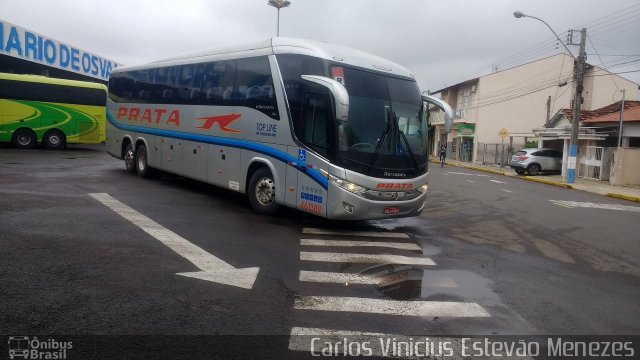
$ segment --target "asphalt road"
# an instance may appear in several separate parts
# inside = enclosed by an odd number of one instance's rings
[[[453,167],[431,167],[429,206],[418,218],[347,223],[328,221],[287,209],[272,218],[253,214],[244,195],[166,174],[157,179],[144,179],[125,173],[123,163],[105,154],[100,146],[76,146],[65,151],[0,149],[0,334],[135,335],[280,335],[276,349],[296,349],[289,336],[320,331],[403,335],[604,334],[640,334],[640,220],[640,206],[621,200]],[[175,275],[199,269],[130,219],[88,195],[103,192],[177,236],[236,268],[260,268],[251,289]],[[316,229],[335,233],[308,234]]]

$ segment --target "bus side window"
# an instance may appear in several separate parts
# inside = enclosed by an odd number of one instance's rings
[[[204,99],[204,104],[211,105],[223,105],[223,89],[221,83],[222,79],[225,75],[226,71],[226,63],[223,61],[213,63],[207,63],[203,68],[203,83],[202,92]]]
[[[152,88],[155,69],[148,69],[144,70],[139,70],[134,72],[135,83],[134,90],[133,99],[138,102],[143,103],[148,103],[152,101]]]
[[[183,104],[203,104],[203,95],[201,89],[204,75],[203,70],[206,64],[188,64],[184,65],[178,66],[176,80],[175,93],[176,91],[176,102]]]
[[[174,85],[176,76],[176,67],[165,67],[156,69],[152,93],[152,99],[153,103],[166,104],[174,103],[175,91]]]
[[[279,120],[279,115],[275,98],[275,93],[273,90],[273,82],[268,57],[255,57],[253,58],[246,58],[238,60],[238,68],[235,86],[238,98],[236,104],[257,110],[274,119]]]

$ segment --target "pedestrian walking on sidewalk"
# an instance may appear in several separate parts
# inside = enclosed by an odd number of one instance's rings
[[[445,162],[446,158],[446,152],[447,148],[446,144],[442,144],[440,147],[439,151],[439,155],[441,164],[441,167],[444,167]]]

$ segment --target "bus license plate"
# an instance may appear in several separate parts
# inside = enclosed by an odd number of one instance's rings
[[[384,210],[384,214],[388,215],[391,214],[398,214],[400,212],[400,208],[396,207],[386,207]]]

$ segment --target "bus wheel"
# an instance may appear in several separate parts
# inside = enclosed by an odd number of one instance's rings
[[[140,177],[149,177],[151,170],[148,166],[147,157],[147,150],[145,145],[141,143],[138,147],[135,153],[135,169],[137,173]]]
[[[28,129],[20,129],[15,131],[12,138],[12,142],[15,147],[25,149],[33,148],[37,144],[37,139],[35,134],[32,130]]]
[[[131,143],[128,143],[125,148],[124,155],[123,157],[125,162],[126,171],[130,173],[132,173],[136,172],[135,159],[135,154],[133,146]]]
[[[46,133],[43,138],[43,144],[45,148],[50,149],[54,149],[56,150],[64,148],[66,144],[66,140],[64,134],[57,130],[51,130]]]
[[[250,203],[253,209],[258,213],[266,215],[272,215],[276,213],[280,206],[275,201],[275,195],[276,187],[270,170],[264,167],[262,167],[255,171],[249,180],[248,193]]]

